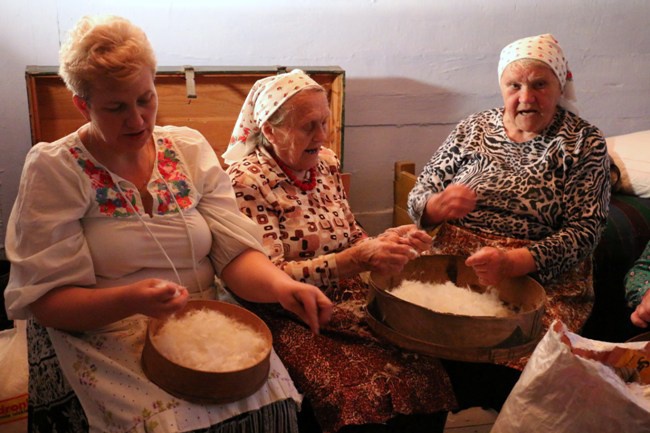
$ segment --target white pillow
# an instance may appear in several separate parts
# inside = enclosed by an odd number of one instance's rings
[[[613,161],[621,171],[620,186],[620,192],[646,198],[650,197],[650,130],[646,130],[628,134],[610,137],[606,138],[609,153]]]

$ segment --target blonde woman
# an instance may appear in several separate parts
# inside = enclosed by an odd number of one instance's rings
[[[269,379],[254,395],[230,404],[197,405],[171,396],[150,382],[143,373],[139,362],[148,317],[164,317],[181,309],[190,297],[215,298],[215,274],[219,274],[231,290],[248,301],[278,303],[304,320],[313,333],[328,320],[332,304],[316,287],[294,281],[276,268],[263,253],[258,227],[239,212],[228,177],[220,167],[216,155],[201,134],[188,128],[155,126],[158,102],[154,81],[156,63],[153,51],[143,31],[122,17],[82,18],[60,51],[60,73],[72,93],[73,102],[88,122],[75,132],[52,143],[38,143],[27,155],[18,196],[7,227],[6,250],[13,269],[5,294],[9,317],[29,320],[30,379],[29,383],[30,431],[94,431],[229,432],[234,431],[297,432],[296,411],[301,399],[281,363],[274,354]]]

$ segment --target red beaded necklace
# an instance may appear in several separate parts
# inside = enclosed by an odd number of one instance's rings
[[[282,170],[291,181],[295,185],[302,191],[309,191],[313,189],[316,185],[316,169],[317,168],[313,167],[308,170],[309,176],[308,182],[298,179],[293,170],[278,158],[274,156],[274,158]]]

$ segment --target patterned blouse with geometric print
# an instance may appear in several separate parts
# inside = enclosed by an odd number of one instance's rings
[[[452,409],[456,403],[448,376],[438,359],[408,354],[378,340],[367,324],[364,313],[368,288],[360,276],[341,278],[337,271],[335,253],[366,239],[366,234],[356,221],[349,207],[339,172],[339,161],[330,149],[321,148],[315,187],[305,192],[293,184],[266,150],[258,149],[228,169],[240,209],[263,228],[263,244],[272,261],[295,279],[311,283],[320,287],[333,303],[331,319],[316,337],[307,327],[267,304],[249,306],[267,322],[273,336],[274,347],[300,391],[311,403],[314,415],[324,433],[339,432],[345,426],[384,423],[397,416],[416,414],[423,417]]]
[[[324,288],[336,286],[339,278],[334,254],[347,248],[366,237],[365,232],[358,224],[349,207],[339,172],[340,162],[330,149],[321,148],[319,164],[316,169],[316,186],[311,191],[303,191],[293,184],[274,159],[265,149],[257,148],[255,152],[230,166],[227,171],[230,176],[241,211],[263,228],[263,245],[274,263],[295,279]]]

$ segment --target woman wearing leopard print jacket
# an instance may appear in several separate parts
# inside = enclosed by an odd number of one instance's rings
[[[409,213],[422,228],[437,229],[433,248],[442,253],[467,256],[466,264],[472,267],[483,284],[495,284],[507,277],[530,275],[541,282],[548,296],[547,311],[543,321],[546,328],[554,318],[561,320],[574,332],[579,332],[591,312],[593,300],[591,257],[606,223],[610,194],[609,160],[605,141],[600,131],[577,115],[571,74],[561,48],[551,34],[517,40],[502,50],[498,68],[499,85],[505,106],[472,115],[458,124],[424,168],[409,196]],[[515,364],[521,368],[526,360]]]

